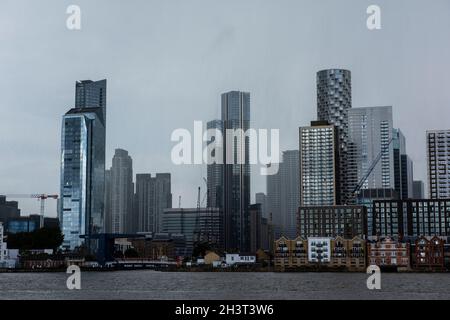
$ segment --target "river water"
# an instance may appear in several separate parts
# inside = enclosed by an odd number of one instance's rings
[[[366,283],[368,275],[361,273],[287,273],[211,272],[163,272],[140,270],[138,271],[92,272],[81,272],[81,290],[68,290],[66,284],[68,274],[62,273],[0,273],[0,299],[134,299],[168,299],[172,300],[199,299],[237,300],[246,299],[252,300],[307,299],[450,299],[450,274],[437,274],[387,273],[381,275],[381,290],[368,290]]]

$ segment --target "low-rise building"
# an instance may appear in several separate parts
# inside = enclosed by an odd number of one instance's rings
[[[390,237],[386,237],[371,241],[367,245],[367,259],[369,265],[376,265],[381,268],[392,269],[410,269],[410,244],[406,242],[402,242],[394,239]]]
[[[283,237],[275,241],[274,262],[275,268],[280,271],[302,269],[314,269],[318,268],[323,269],[338,270],[361,271],[365,270],[366,265],[365,252],[365,240],[359,237],[355,237],[352,239],[345,239],[342,237],[330,238],[320,237],[313,237],[306,239],[301,237],[291,240]]]
[[[326,263],[330,262],[331,256],[331,238],[309,237],[308,240],[308,261],[311,263]]]
[[[423,236],[418,238],[415,242],[414,247],[413,262],[413,266],[417,269],[433,270],[440,271],[444,269],[444,247],[445,241],[439,237],[425,237]]]
[[[225,256],[225,262],[227,266],[242,265],[255,264],[256,262],[256,256],[254,255],[247,255],[245,254],[241,255],[237,253],[229,254],[227,253]]]
[[[221,263],[222,259],[217,253],[216,253],[212,251],[207,251],[204,257],[204,263],[207,265],[212,265],[216,262],[220,261]]]

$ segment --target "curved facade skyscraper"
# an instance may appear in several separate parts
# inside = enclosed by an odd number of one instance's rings
[[[63,248],[72,250],[84,244],[89,249],[91,253],[95,254],[97,249],[96,235],[104,232],[104,204],[105,170],[106,86],[106,80],[96,81],[87,80],[76,83],[75,108],[70,109],[63,117],[62,124],[61,149],[61,163],[60,192],[61,198],[59,212],[60,225],[64,236]]]
[[[348,157],[348,149],[351,148],[349,140],[348,112],[352,105],[351,82],[351,71],[343,69],[328,69],[317,72],[317,121],[327,121],[330,125],[334,125],[337,129],[339,158],[339,171],[340,181],[337,192],[340,193],[340,199],[343,204],[352,202],[352,186],[350,182],[348,170],[351,166]]]

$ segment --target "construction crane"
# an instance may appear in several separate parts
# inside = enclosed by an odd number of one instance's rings
[[[202,200],[201,205],[205,205],[205,200],[207,200],[208,195],[209,191],[208,190],[208,186],[206,178],[203,177],[204,183],[205,181],[206,189],[207,191],[205,193]]]
[[[45,194],[5,194],[6,198],[18,199],[29,198],[35,198],[39,200],[40,202],[40,212],[41,220],[43,220],[45,213],[45,201],[50,198],[51,199],[55,199],[56,201],[59,197],[59,196],[55,194],[51,195]]]
[[[380,152],[374,160],[369,168],[355,187],[353,191],[353,195],[356,197],[359,193],[365,182],[368,178],[382,157],[383,155],[389,148],[394,139],[395,138],[391,138],[386,145],[383,146]]]
[[[205,204],[205,201],[209,195],[207,179],[203,177],[206,187],[206,192],[201,199],[201,186],[198,187],[197,202],[197,210],[195,222],[194,233],[194,246],[204,245],[207,246],[213,246],[215,243],[215,239],[212,237],[210,228],[213,228],[212,222],[212,213],[210,208],[206,208],[205,213],[206,214],[205,218],[206,220],[200,221],[201,215],[201,206]],[[209,222],[209,226],[207,221],[208,218],[211,219]]]

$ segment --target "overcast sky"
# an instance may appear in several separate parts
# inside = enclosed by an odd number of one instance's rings
[[[346,68],[352,71],[353,107],[393,105],[394,125],[403,131],[407,139],[407,150],[414,163],[415,178],[426,180],[425,130],[450,128],[450,1],[390,0],[317,1],[283,0],[177,0],[85,0],[42,0],[38,1],[0,0],[0,194],[35,193],[59,193],[61,116],[74,104],[74,81],[82,79],[108,79],[107,104],[107,165],[109,169],[114,149],[118,147],[128,150],[134,161],[134,173],[172,172],[173,205],[178,205],[178,196],[182,195],[182,207],[195,206],[197,189],[206,173],[205,166],[176,166],[171,164],[170,153],[174,143],[170,141],[171,132],[178,127],[192,130],[194,120],[207,121],[219,117],[221,93],[231,90],[250,91],[252,126],[256,128],[280,128],[281,150],[298,148],[298,127],[306,125],[316,117],[315,73],[323,68]],[[82,30],[72,32],[66,28],[66,7],[71,4],[79,4],[82,14]],[[374,3],[381,7],[382,30],[369,31],[366,26],[366,7]],[[265,190],[265,179],[254,167],[252,175],[252,194]],[[40,207],[36,200],[21,201],[22,214],[38,213]],[[49,201],[48,215],[56,215],[55,204]]]

